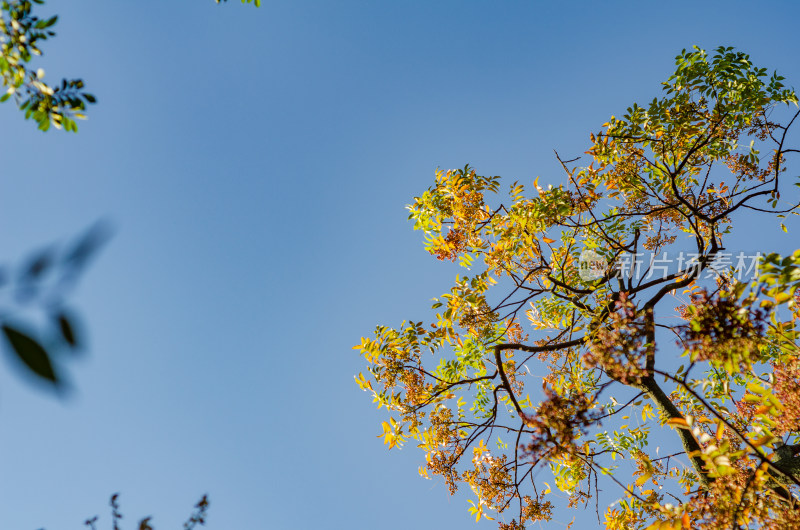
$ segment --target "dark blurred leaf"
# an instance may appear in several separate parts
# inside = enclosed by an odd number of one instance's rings
[[[45,350],[37,341],[30,337],[7,325],[3,325],[2,329],[5,336],[14,351],[17,355],[29,369],[42,378],[57,384],[58,380],[49,357]]]
[[[45,275],[52,269],[55,262],[55,250],[52,246],[45,249],[40,250],[30,255],[25,265],[20,269],[18,279],[18,284],[14,294],[18,302],[23,303],[29,302],[32,298],[36,297],[39,291],[40,283]]]
[[[23,280],[36,280],[46,273],[54,263],[54,248],[49,248],[37,252],[29,259],[28,263],[23,269],[21,275]]]
[[[73,316],[68,314],[63,310],[57,317],[59,327],[61,335],[66,343],[75,348],[78,344],[76,336],[75,329],[73,324],[74,320]]]
[[[65,257],[65,262],[76,268],[82,268],[95,252],[100,247],[109,239],[111,231],[108,222],[99,221],[89,228],[77,241],[67,253]]]

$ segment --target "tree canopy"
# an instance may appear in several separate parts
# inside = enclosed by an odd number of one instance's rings
[[[797,180],[786,174],[788,159],[800,151],[790,145],[798,98],[777,74],[755,66],[748,55],[727,46],[708,53],[696,47],[681,52],[660,96],[611,119],[589,138],[588,165],[559,158],[564,175],[562,184],[530,187],[514,181],[501,192],[501,177],[480,175],[472,167],[436,172],[435,183],[408,207],[415,229],[425,232],[426,249],[439,260],[456,261],[468,270],[434,303],[430,321],[404,321],[398,328],[379,326],[356,346],[368,364],[368,375],[358,374],[355,381],[391,414],[382,425],[384,442],[390,449],[412,440],[426,455],[419,473],[426,478],[441,476],[451,491],[469,486],[475,519],[497,517],[501,529],[518,529],[553,516],[556,489],[568,494],[568,507],[595,506],[601,485],[617,487],[619,501],[597,510],[607,528],[786,528],[799,526],[800,458],[800,361],[797,324],[800,311],[800,250],[784,256],[761,249],[755,256],[725,249],[735,225],[761,218],[787,230],[782,219],[798,210]],[[548,466],[554,478],[552,486],[537,473]],[[674,439],[674,451],[659,451],[653,441],[668,445]]]

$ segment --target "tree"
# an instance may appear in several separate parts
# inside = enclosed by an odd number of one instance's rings
[[[777,223],[800,206],[785,199],[799,183],[785,176],[787,159],[800,151],[789,146],[791,127],[800,114],[790,109],[799,100],[778,75],[754,66],[747,54],[723,47],[711,55],[696,47],[677,56],[675,73],[663,85],[663,94],[644,106],[634,104],[621,119],[612,117],[590,141],[588,166],[559,158],[566,183],[544,189],[535,181],[531,195],[516,181],[504,198],[498,177],[479,175],[471,168],[436,172],[435,183],[408,207],[416,229],[425,232],[427,250],[441,260],[457,261],[470,271],[433,303],[434,322],[406,321],[398,329],[382,326],[356,346],[368,363],[370,377],[359,374],[355,381],[391,414],[381,435],[390,449],[412,439],[425,451],[426,465],[418,470],[423,477],[441,475],[452,493],[464,484],[476,495],[470,510],[477,519],[501,512],[505,530],[552,518],[551,486],[534,475],[538,467],[550,466],[555,488],[569,494],[569,507],[596,504],[600,480],[617,488],[622,500],[604,510],[606,528],[794,528],[799,526],[800,457],[800,358],[797,327],[800,310],[800,250],[784,257],[774,253],[761,256],[754,276],[755,259],[725,250],[734,224],[760,217]],[[674,441],[675,451],[658,453],[649,441],[658,436],[660,443]]]

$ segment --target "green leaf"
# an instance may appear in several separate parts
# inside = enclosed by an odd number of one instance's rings
[[[49,357],[44,348],[34,339],[7,325],[3,325],[2,330],[8,342],[21,361],[33,372],[40,377],[57,385],[58,380]]]

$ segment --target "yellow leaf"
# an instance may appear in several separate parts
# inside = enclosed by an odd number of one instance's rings
[[[361,389],[365,391],[369,389],[370,390],[372,390],[371,383],[370,381],[366,380],[362,373],[359,373],[355,378],[356,382]]]
[[[778,292],[774,297],[776,303],[780,304],[792,298],[792,295],[788,293],[784,292]]]
[[[544,243],[549,244],[553,243],[556,241],[553,239],[551,239],[547,237],[543,237],[542,240]]]
[[[689,429],[690,427],[686,420],[683,418],[673,418],[667,421],[667,425],[684,429]]]
[[[646,530],[681,530],[681,523],[672,521],[657,521],[648,526]]]
[[[383,432],[376,437],[381,437],[385,436],[387,432],[390,432],[391,428],[388,423],[384,421],[382,424]]]
[[[772,435],[768,434],[765,434],[764,436],[755,440],[751,442],[753,446],[758,447],[759,447],[768,443],[774,440],[775,439]]]

